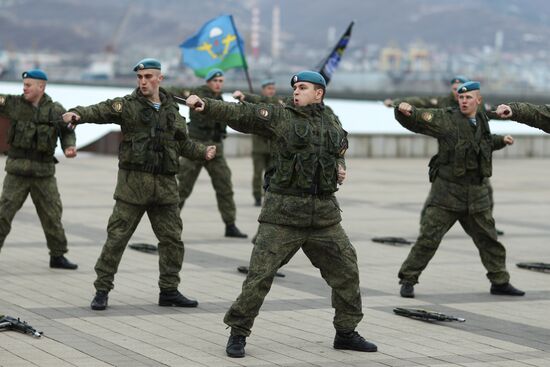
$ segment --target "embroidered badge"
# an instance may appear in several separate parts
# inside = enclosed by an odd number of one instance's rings
[[[269,111],[267,109],[263,108],[261,108],[258,112],[260,116],[264,118],[264,120],[265,118],[266,120],[269,115]]]
[[[431,122],[432,118],[433,118],[433,114],[429,112],[423,112],[421,116],[423,120],[425,120],[427,122]]]
[[[112,107],[115,112],[120,112],[122,111],[123,103],[120,101],[115,101],[114,103],[113,101]]]

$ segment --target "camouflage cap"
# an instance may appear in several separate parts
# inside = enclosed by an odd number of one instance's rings
[[[145,58],[140,61],[134,66],[133,71],[137,72],[138,70],[149,69],[156,69],[161,70],[161,64],[158,60],[151,58]]]
[[[291,86],[298,82],[307,82],[319,85],[323,87],[324,88],[326,88],[326,82],[323,76],[319,73],[314,71],[306,70],[298,73],[291,78]]]
[[[464,93],[476,90],[480,90],[480,82],[476,81],[469,81],[459,86],[457,90],[458,94]]]
[[[28,78],[35,79],[43,80],[47,81],[48,79],[46,74],[43,70],[39,69],[32,69],[22,73],[22,78],[24,79]]]

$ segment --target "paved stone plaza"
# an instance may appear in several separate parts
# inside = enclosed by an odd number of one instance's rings
[[[518,298],[489,295],[489,286],[475,246],[458,225],[451,229],[417,286],[415,299],[404,299],[398,296],[397,272],[410,247],[372,243],[373,236],[400,236],[414,241],[418,231],[419,213],[428,190],[427,159],[352,159],[348,161],[348,179],[338,194],[344,218],[343,224],[358,253],[365,317],[357,331],[379,346],[378,354],[334,350],[330,290],[301,251],[284,269],[285,278],[276,278],[249,338],[244,359],[230,359],[224,354],[228,331],[222,321],[224,313],[239,293],[244,276],[236,271],[237,266],[247,264],[252,246],[249,240],[226,239],[208,175],[204,170],[183,212],[185,253],[180,291],[201,303],[196,310],[158,307],[158,256],[129,249],[125,252],[106,311],[91,311],[89,305],[93,295],[94,265],[106,237],[106,224],[112,209],[117,167],[117,157],[81,155],[75,160],[63,159],[57,167],[57,177],[64,206],[63,220],[69,241],[69,259],[80,264],[77,271],[52,270],[48,266],[48,255],[43,232],[30,198],[19,212],[0,255],[0,313],[22,318],[45,333],[39,340],[12,331],[0,333],[0,367],[31,366],[129,366],[374,366],[452,366],[477,367],[550,366],[550,275],[516,268],[515,263],[521,261],[550,261],[550,186],[548,182],[549,160],[498,159],[494,164],[495,214],[497,227],[505,232],[502,240],[508,251],[508,265],[514,285],[528,293]],[[253,206],[251,190],[251,160],[246,158],[230,159],[237,206],[237,225],[251,236],[256,231],[259,209]],[[412,307],[434,310],[466,318],[466,323],[423,322],[393,315],[393,307]],[[144,218],[130,242],[156,242],[148,221]]]

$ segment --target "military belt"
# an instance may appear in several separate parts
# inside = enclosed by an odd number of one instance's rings
[[[150,164],[141,165],[128,163],[124,163],[120,162],[119,164],[119,168],[130,171],[136,171],[148,173],[158,175],[166,175],[171,176],[176,174],[178,172],[168,172],[161,166],[154,165]]]
[[[285,189],[274,188],[272,187],[268,187],[267,191],[279,194],[294,196],[299,197],[313,197],[321,199],[328,199],[332,197],[334,193],[335,192],[323,192],[313,193],[307,190],[305,191]]]
[[[446,181],[461,185],[480,185],[484,182],[483,181],[484,178],[478,175],[466,175],[458,177],[456,176],[449,176],[441,173],[441,171],[438,173],[438,177]]]
[[[8,152],[8,157],[15,159],[28,159],[33,161],[44,162],[56,162],[53,155],[35,151],[33,150],[28,150],[12,148]]]

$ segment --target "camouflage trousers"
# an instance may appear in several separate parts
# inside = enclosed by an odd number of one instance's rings
[[[147,213],[154,233],[158,240],[159,266],[160,273],[159,286],[161,290],[176,290],[180,282],[179,272],[182,266],[184,255],[184,245],[181,240],[182,230],[182,221],[179,215],[177,204],[149,206],[130,204],[117,199],[113,211],[109,219],[107,230],[107,239],[102,249],[101,254],[96,263],[95,268],[97,278],[94,284],[96,290],[109,291],[114,287],[113,281],[126,246],[144,214]]]
[[[420,233],[417,240],[403,264],[398,274],[401,283],[409,283],[416,284],[421,273],[425,269],[435,253],[444,236],[454,224],[458,221],[466,232],[473,240],[479,252],[482,263],[487,271],[487,276],[491,283],[500,284],[508,282],[510,278],[505,266],[506,252],[504,247],[498,240],[493,217],[490,209],[477,213],[471,214],[454,212],[433,206],[428,206],[421,219]]]
[[[223,220],[225,224],[234,224],[236,219],[236,207],[233,196],[233,192],[231,180],[231,172],[224,157],[222,156],[217,156],[209,161],[193,161],[183,157],[180,160],[180,167],[177,175],[180,200],[179,208],[182,209],[186,200],[190,195],[201,170],[204,166],[210,176],[213,187],[216,193],[217,204]]]
[[[0,250],[11,229],[11,224],[16,213],[23,205],[29,194],[34,204],[46,237],[46,241],[50,256],[60,256],[67,252],[67,241],[64,229],[61,222],[62,212],[62,205],[55,177],[54,176],[44,177],[33,177],[19,176],[7,173],[4,180],[3,188],[0,200]]]
[[[253,178],[252,180],[253,196],[255,200],[261,200],[263,191],[263,179],[264,173],[269,166],[271,154],[267,153],[252,153],[253,167]]]
[[[272,284],[276,271],[290,260],[301,247],[314,266],[320,269],[321,275],[332,289],[332,305],[335,310],[333,325],[337,331],[353,331],[363,317],[356,252],[340,224],[320,229],[291,227],[266,223],[261,223],[251,257],[249,267],[249,272],[243,284],[241,293],[225,315],[224,322],[232,328],[231,334],[249,336],[254,320]]]
[[[490,202],[490,206],[491,212],[493,211],[494,207],[494,203],[493,188],[489,179],[489,178],[484,179],[486,180],[488,191],[489,198]],[[424,203],[423,207],[421,211],[420,220],[421,221],[425,214],[425,212],[428,206],[430,197],[429,199],[429,196]]]

